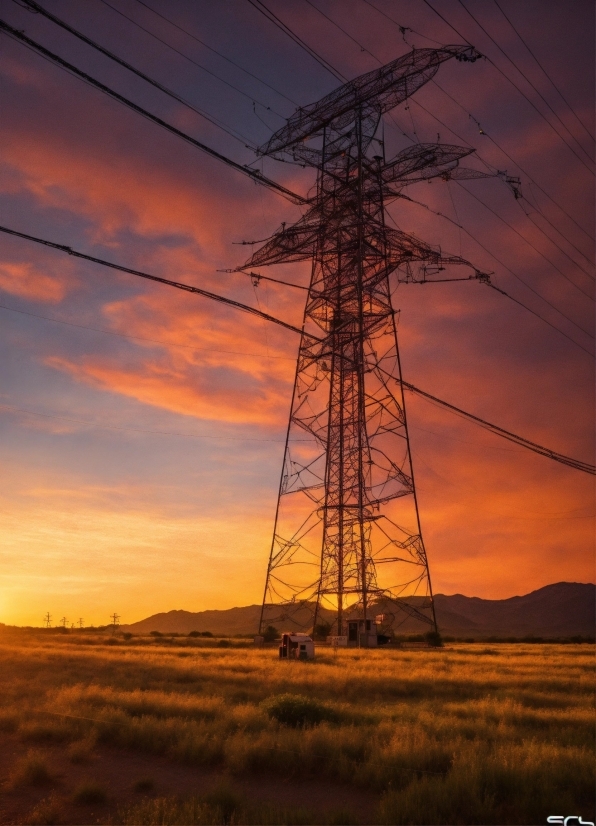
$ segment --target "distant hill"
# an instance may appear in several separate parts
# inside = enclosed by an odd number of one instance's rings
[[[522,637],[530,635],[546,637],[593,636],[595,632],[596,585],[591,584],[560,582],[543,587],[526,595],[500,600],[489,600],[457,594],[451,596],[439,594],[434,597],[439,628],[444,635],[464,636],[481,638],[489,636]],[[160,613],[121,628],[132,633],[145,634],[155,631],[163,633],[188,633],[196,630],[229,635],[255,633],[258,626],[261,607],[257,605],[221,610],[210,610],[195,613],[181,610]],[[399,629],[404,633],[420,632],[420,627],[406,621]]]

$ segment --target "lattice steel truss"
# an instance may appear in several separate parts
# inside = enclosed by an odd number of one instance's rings
[[[348,617],[369,618],[382,613],[385,627],[437,629],[427,557],[420,526],[401,375],[396,325],[388,276],[394,272],[399,282],[443,279],[453,265],[464,269],[464,278],[486,277],[463,258],[441,255],[441,251],[385,223],[385,205],[410,184],[436,177],[473,178],[486,174],[458,166],[461,159],[474,150],[453,145],[419,144],[402,151],[390,162],[370,153],[382,115],[401,103],[432,78],[445,60],[474,61],[480,56],[469,46],[449,46],[439,49],[419,49],[345,85],[315,104],[297,111],[261,150],[260,154],[302,163],[318,169],[316,190],[305,215],[292,227],[284,226],[239,269],[250,271],[262,266],[312,259],[312,274],[305,312],[260,627],[283,624],[308,630],[321,620],[332,620],[335,633],[342,634]]]

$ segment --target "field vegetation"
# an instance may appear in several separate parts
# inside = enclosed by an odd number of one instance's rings
[[[0,634],[0,735],[10,746],[1,768],[0,822],[61,823],[94,822],[160,824],[265,823],[510,824],[544,823],[551,814],[576,815],[594,821],[594,647],[586,644],[451,644],[442,649],[356,651],[318,648],[315,662],[279,662],[275,649],[194,637],[190,646],[148,638],[42,634],[5,629]]]

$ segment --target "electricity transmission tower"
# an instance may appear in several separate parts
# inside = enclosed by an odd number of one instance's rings
[[[68,621],[68,619],[64,616],[60,621],[61,626],[64,628],[66,628]]]
[[[45,627],[48,628],[52,627],[51,626],[51,616],[49,612],[47,612],[44,618]]]
[[[111,625],[112,627],[112,633],[115,634],[119,625],[120,615],[114,612],[110,617],[112,621]]]
[[[311,280],[305,309],[260,627],[284,621],[295,628],[311,629],[319,620],[332,620],[335,634],[343,634],[349,618],[369,619],[381,614],[386,628],[437,630],[427,555],[421,532],[402,383],[396,323],[388,275],[396,273],[398,282],[488,279],[463,258],[446,255],[415,237],[385,225],[385,207],[406,185],[433,178],[484,178],[485,173],[459,167],[459,160],[474,150],[440,143],[414,145],[387,162],[383,143],[375,138],[382,115],[402,103],[431,78],[445,60],[475,61],[480,55],[469,46],[449,46],[438,49],[420,49],[351,81],[313,105],[298,110],[258,153],[317,169],[317,184],[306,213],[294,226],[283,226],[239,270],[250,272],[257,266],[312,260]],[[459,275],[452,278],[451,266],[460,266]]]

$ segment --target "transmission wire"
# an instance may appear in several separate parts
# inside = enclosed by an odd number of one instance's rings
[[[226,55],[210,46],[210,45],[193,34],[169,18],[154,9],[142,0],[135,0],[140,4],[197,42],[243,72],[269,88],[277,94],[297,107],[299,103],[289,97],[278,89],[272,86],[261,78],[254,74],[226,56]]]
[[[530,104],[540,116],[551,128],[559,137],[590,173],[594,176],[594,172],[587,165],[582,158],[579,157],[573,148],[567,142],[544,115],[517,85],[514,81],[505,74],[488,56],[486,59],[507,81],[517,89],[520,93]],[[428,0],[422,1],[437,15],[460,37],[469,45],[472,45],[469,40],[462,35],[447,19],[434,8]],[[473,16],[466,8],[460,0],[457,0],[468,13],[475,20]],[[484,31],[483,27],[478,23],[479,27]],[[488,35],[491,40],[492,36]]]
[[[116,92],[112,89],[66,61],[12,27],[0,19],[0,30],[5,32],[9,36],[53,62],[63,69],[69,72],[150,120],[198,148],[251,178],[255,182],[268,187],[280,193],[293,203],[302,205],[307,203],[307,199],[293,192],[258,172],[236,162],[190,136]]]
[[[497,0],[494,0],[495,4],[503,16],[507,21],[513,30],[541,70],[570,111],[592,141],[596,139],[588,129],[552,79],[549,74],[538,59],[518,30],[507,15]]]
[[[236,140],[240,141],[245,147],[254,151],[256,147],[251,141],[239,132],[193,105],[188,101],[139,70],[98,43],[94,41],[48,11],[34,0],[21,0],[27,3],[31,10],[42,15],[55,24],[59,26],[139,77],[193,111],[227,133]]]
[[[215,294],[191,286],[141,272],[78,252],[69,247],[21,233],[1,226],[0,231],[53,248],[71,255],[114,269],[201,295],[210,299],[228,304],[282,326],[301,335],[309,335],[302,330],[255,309]],[[410,384],[396,378],[391,374],[379,367],[384,374],[402,384],[409,389],[434,401],[484,426],[507,439],[554,459],[580,470],[591,473],[596,473],[596,469],[589,464],[564,456],[514,434],[462,410]],[[314,341],[323,341],[313,336]]]
[[[155,39],[193,64],[203,71],[214,77],[221,82],[248,99],[252,102],[256,101],[260,105],[264,108],[269,109],[280,118],[284,119],[282,115],[270,107],[268,107],[253,96],[248,94],[238,87],[224,79],[216,73],[208,69],[183,53],[147,29],[132,18],[113,6],[106,0],[101,0],[101,2],[126,19],[134,25],[148,34]]]
[[[509,56],[507,53],[491,35],[465,5],[462,0],[458,0],[459,3],[476,24],[489,38],[499,50],[541,99],[561,124],[570,136],[593,164],[593,160],[588,154],[584,148],[575,137],[541,93],[532,82]],[[521,93],[537,112],[540,112],[534,104],[516,84],[496,66],[490,58],[486,59]],[[541,112],[540,115],[554,130],[573,152],[572,148]]]
[[[491,208],[487,205],[481,199],[474,195],[472,196],[475,198],[490,211],[500,220],[504,223],[511,229],[527,244],[552,265],[553,267],[558,273],[583,294],[591,300],[594,301],[593,297],[587,293],[559,269],[557,265],[546,256],[539,250],[510,224]],[[353,37],[347,32],[337,23],[331,18],[323,12],[309,0],[303,0],[309,5],[321,14],[325,18],[336,27],[353,42],[361,48],[361,50],[366,51],[375,61],[381,65],[379,58],[367,49],[357,40]],[[469,146],[469,143],[462,138],[454,132],[445,124],[437,118],[427,109],[419,104],[418,104],[421,108],[433,117],[440,123],[451,131],[462,141]],[[415,136],[417,139],[416,131],[414,123],[413,118],[410,111]],[[585,272],[576,262],[571,259],[570,260],[584,272]],[[583,332],[590,336],[591,334],[579,327]],[[465,191],[468,192],[464,187],[460,184]],[[547,235],[543,232],[544,235],[551,240]],[[589,272],[585,274],[589,276]],[[416,103],[418,101],[413,101]],[[539,230],[541,228],[537,227]],[[574,326],[578,326],[577,324]],[[560,314],[564,315],[563,313]]]

